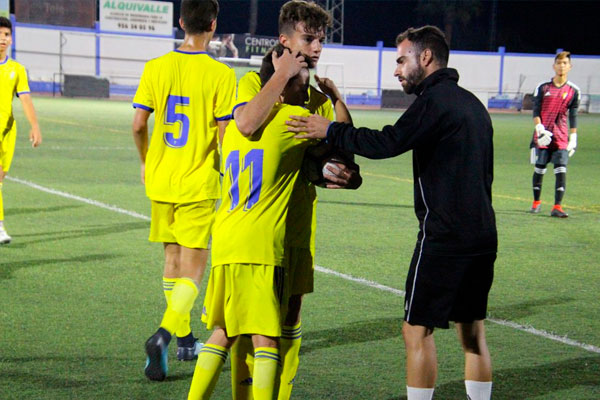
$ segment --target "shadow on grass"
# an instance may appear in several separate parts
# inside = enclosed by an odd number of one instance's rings
[[[23,234],[12,234],[13,241],[9,246],[12,248],[24,248],[32,244],[41,243],[51,241],[70,239],[74,239],[84,237],[92,237],[112,234],[141,229],[148,229],[148,222],[133,222],[131,223],[125,223],[96,226],[92,226],[82,229],[78,229],[63,231],[47,232],[43,232]],[[32,237],[37,237],[40,239],[30,240],[26,239]],[[20,242],[20,237],[27,241]]]
[[[68,209],[80,208],[83,205],[66,205],[62,206],[42,207],[25,207],[7,208],[5,212],[9,217],[14,215],[35,214],[40,214],[52,212],[62,211]]]
[[[517,320],[520,318],[537,314],[544,311],[542,307],[557,305],[574,301],[574,298],[566,297],[552,297],[533,301],[528,301],[520,303],[498,307],[489,307],[488,314],[489,318],[502,319],[507,319],[513,321]]]
[[[379,203],[351,202],[335,201],[319,200],[319,204],[343,205],[348,206],[372,207],[377,208],[406,208],[413,209],[413,205],[401,204],[385,204]]]
[[[552,363],[528,367],[509,369],[503,369],[497,368],[494,372],[492,396],[494,400],[508,400],[538,398],[578,387],[586,386],[590,388],[589,392],[583,397],[563,397],[567,399],[577,400],[586,399],[600,399],[600,356],[595,357],[583,357]],[[435,399],[461,399],[465,398],[464,380],[445,383],[436,387],[435,394]],[[404,400],[408,398],[404,395],[399,397],[391,397],[386,400]],[[443,375],[443,371],[439,371],[439,375]],[[582,396],[579,391],[578,396]]]
[[[84,379],[75,379],[66,377],[61,373],[53,374],[49,372],[45,374],[32,372],[20,371],[16,369],[4,370],[0,379],[0,385],[7,389],[12,387],[21,385],[30,388],[34,386],[46,389],[69,388],[71,389],[84,387],[90,385],[90,380]]]
[[[303,332],[302,340],[301,355],[324,348],[328,348],[340,345],[346,345],[354,343],[360,343],[384,340],[391,338],[399,338],[401,335],[402,318],[384,318],[357,322],[353,322],[343,327],[313,331]]]
[[[68,258],[62,258],[36,259],[21,261],[0,263],[0,281],[11,278],[12,273],[23,268],[36,267],[44,265],[78,263],[84,263],[92,261],[105,261],[109,259],[119,258],[119,255],[110,254],[106,254],[93,254]]]

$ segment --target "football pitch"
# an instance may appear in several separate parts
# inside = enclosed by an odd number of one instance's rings
[[[145,358],[143,343],[158,327],[165,303],[162,288],[162,245],[148,242],[149,203],[140,180],[139,163],[131,133],[133,110],[129,102],[37,97],[33,98],[43,135],[42,147],[31,150],[28,140],[28,125],[19,102],[15,102],[19,133],[13,165],[4,186],[5,224],[14,241],[0,250],[0,399],[185,399],[195,364],[177,362],[172,345],[167,382],[148,382],[143,373]],[[528,164],[528,146],[533,128],[531,114],[492,114],[495,132],[495,175],[493,198],[499,233],[499,250],[486,325],[494,372],[493,399],[546,399],[567,400],[600,399],[600,184],[600,114],[578,116],[579,146],[568,167],[567,190],[563,204],[570,217],[563,220],[549,217],[554,193],[554,176],[549,165],[542,194],[542,214],[530,215],[532,166]],[[304,299],[301,362],[293,394],[294,399],[405,399],[404,350],[401,335],[404,282],[419,226],[414,215],[411,154],[392,159],[375,161],[358,157],[364,181],[359,191],[319,190],[315,292]],[[435,399],[464,399],[463,358],[454,330],[436,330],[439,368]],[[355,124],[377,128],[396,121],[399,111],[352,111]],[[215,390],[214,399],[231,399],[228,361]],[[193,311],[193,332],[203,340],[209,336],[199,319],[203,295],[202,291]]]

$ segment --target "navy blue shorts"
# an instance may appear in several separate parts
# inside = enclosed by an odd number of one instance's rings
[[[405,313],[404,320],[413,325],[418,325],[432,328],[436,327],[445,329],[449,329],[449,321],[469,323],[486,318],[488,296],[493,280],[496,253],[479,255],[457,256],[420,254],[418,246],[413,256],[406,282]]]
[[[536,148],[536,158],[535,165],[541,165],[546,166],[550,161],[555,165],[562,165],[566,166],[568,164],[569,158],[567,150],[551,150],[546,148],[542,149]]]

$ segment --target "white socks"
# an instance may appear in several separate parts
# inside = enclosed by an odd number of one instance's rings
[[[417,388],[406,386],[407,392],[407,400],[431,400],[433,396],[434,390],[434,388]]]
[[[484,382],[465,380],[466,392],[469,400],[491,400],[492,382]],[[407,394],[407,400],[432,400],[434,391],[434,388],[417,388],[406,386]]]
[[[470,400],[491,400],[492,382],[481,382],[477,381],[465,380],[465,384],[466,390],[467,395]]]

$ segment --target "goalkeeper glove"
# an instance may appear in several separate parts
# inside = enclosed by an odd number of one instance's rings
[[[537,140],[538,146],[542,146],[544,147],[548,146],[551,142],[553,134],[545,128],[543,124],[540,123],[535,126],[535,131],[537,136]]]
[[[577,147],[577,133],[571,133],[569,137],[569,141],[566,149],[568,152],[569,157],[570,157],[574,154]]]

